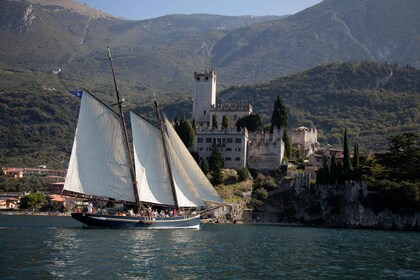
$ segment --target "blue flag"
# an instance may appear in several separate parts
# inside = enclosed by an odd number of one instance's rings
[[[79,98],[81,98],[83,93],[83,90],[75,90],[71,91],[68,91],[71,93],[75,96]]]

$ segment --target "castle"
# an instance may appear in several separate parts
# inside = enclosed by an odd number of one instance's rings
[[[279,167],[283,159],[284,151],[284,144],[283,139],[284,128],[282,127],[273,130],[273,132],[267,131],[248,132],[246,128],[237,129],[236,126],[237,119],[252,114],[252,108],[251,104],[245,103],[232,103],[218,104],[216,101],[216,88],[217,76],[214,71],[205,71],[201,73],[194,72],[195,86],[193,98],[193,112],[192,116],[197,121],[198,125],[195,132],[195,148],[199,155],[200,161],[204,159],[208,160],[212,152],[213,148],[217,148],[223,157],[226,168],[234,168],[238,169],[246,166],[257,169],[273,169]],[[224,117],[228,119],[228,127],[223,129],[221,125]],[[216,120],[218,127],[216,128],[212,126],[212,120]]]

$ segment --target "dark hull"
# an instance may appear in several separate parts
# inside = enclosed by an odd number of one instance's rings
[[[80,213],[72,213],[72,217],[78,221],[89,227],[112,228],[127,228],[150,229],[200,229],[200,220],[199,215],[194,216],[170,217],[164,218],[146,219],[142,217],[116,216],[94,214]]]

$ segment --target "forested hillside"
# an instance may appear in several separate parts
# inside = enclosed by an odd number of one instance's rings
[[[404,132],[420,132],[420,71],[410,66],[400,67],[396,65],[382,64],[371,62],[354,62],[342,63],[338,62],[330,64],[318,66],[301,73],[279,78],[267,83],[241,87],[233,87],[221,93],[220,97],[230,101],[238,99],[249,100],[252,104],[255,112],[261,114],[267,124],[270,119],[276,97],[281,96],[289,112],[289,125],[293,127],[304,125],[318,127],[319,140],[324,143],[341,146],[343,131],[347,127],[350,139],[361,143],[363,149],[378,149],[382,143],[386,142],[386,136]]]
[[[219,94],[219,102],[230,101],[247,100],[251,102],[256,113],[261,115],[267,125],[269,121],[276,97],[281,95],[289,114],[289,126],[294,127],[302,125],[315,126],[319,129],[319,141],[341,147],[344,128],[347,127],[351,142],[359,141],[362,150],[382,148],[381,144],[386,142],[387,136],[405,132],[417,133],[420,129],[420,71],[415,68],[369,62],[335,63],[316,67],[304,72],[276,79],[268,83],[239,87],[233,87]],[[17,89],[0,92],[0,165],[34,166],[40,164],[47,164],[52,167],[66,168],[72,145],[80,100],[66,91],[58,77],[45,74],[37,74],[39,80],[49,80],[50,87],[44,87],[35,83],[26,91]],[[164,102],[172,104],[163,107],[164,112],[171,118],[183,112],[191,112],[192,108],[191,100],[181,95],[172,95]],[[138,100],[127,100],[124,107],[126,111],[133,110],[153,119],[152,97],[148,96],[142,105]],[[96,94],[108,104],[116,103],[113,94]],[[32,73],[20,73],[26,77],[31,77]],[[111,79],[105,86],[112,88]]]

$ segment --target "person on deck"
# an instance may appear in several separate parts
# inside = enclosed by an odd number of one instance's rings
[[[93,206],[92,202],[89,202],[87,207],[89,215],[90,214],[92,214],[93,210]]]

